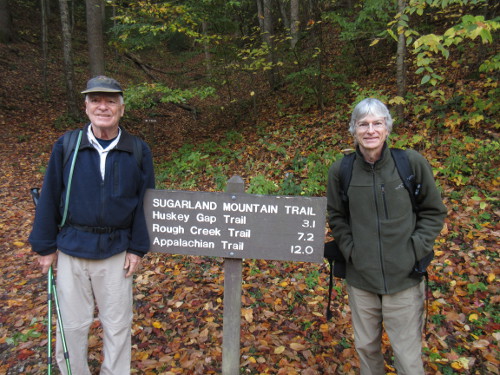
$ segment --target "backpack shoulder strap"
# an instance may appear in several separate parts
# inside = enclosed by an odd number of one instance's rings
[[[340,194],[344,205],[345,210],[348,214],[349,211],[348,196],[347,194],[351,180],[352,176],[352,171],[354,162],[356,157],[356,153],[354,152],[344,156],[341,162],[340,169],[340,175],[339,173],[340,181]]]
[[[140,139],[136,136],[133,137],[134,141],[134,144],[133,153],[139,167],[140,169],[142,166],[142,154],[143,156],[142,149],[142,143]]]
[[[75,129],[65,133],[63,136],[63,166],[65,166],[68,161],[71,154],[71,153],[75,147],[81,129]]]
[[[418,212],[417,198],[420,192],[421,185],[417,182],[407,154],[405,150],[400,149],[396,148],[390,148],[391,155],[395,163],[396,168],[405,188],[408,191],[414,212]]]

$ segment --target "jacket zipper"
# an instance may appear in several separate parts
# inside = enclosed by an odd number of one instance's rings
[[[383,250],[381,236],[381,226],[379,213],[379,209],[377,199],[377,195],[376,182],[374,165],[371,165],[372,176],[373,182],[373,188],[376,211],[377,229],[378,236],[379,258],[384,286],[385,293],[387,293],[388,288],[387,287],[385,272],[383,257]]]

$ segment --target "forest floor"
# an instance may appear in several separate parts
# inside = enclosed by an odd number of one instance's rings
[[[0,374],[40,374],[46,371],[47,334],[46,327],[47,302],[46,277],[41,272],[27,240],[34,217],[34,206],[30,196],[30,187],[40,187],[53,142],[64,133],[66,127],[55,128],[65,109],[62,75],[56,59],[50,64],[48,80],[49,94],[44,96],[38,45],[22,41],[8,46],[0,45],[1,104],[0,109],[0,246],[2,254],[0,325]],[[344,283],[335,280],[332,306],[333,318],[330,322],[325,319],[329,265],[258,260],[244,260],[243,281],[241,345],[241,374],[356,374],[359,366],[353,342],[350,314]],[[446,225],[436,247],[436,258],[431,271],[432,293],[429,310],[428,338],[425,343],[426,372],[430,374],[498,374],[499,359],[498,276],[498,223],[473,220],[482,203],[471,198],[455,200],[447,196],[446,202],[450,209]],[[133,327],[133,369],[136,374],[221,374],[224,261],[218,258],[171,255],[152,253],[144,258],[141,269],[135,277],[135,311]],[[172,105],[163,107],[162,123],[156,125],[151,141],[158,165],[184,144],[221,139],[230,127],[231,121],[195,120],[183,110]],[[101,358],[102,332],[97,319],[91,327],[89,356],[92,372],[97,375]],[[317,127],[311,127],[311,147],[332,136],[325,114],[319,112],[308,120]],[[259,150],[255,143],[263,129],[252,126],[238,125],[246,140],[234,146],[249,151],[248,155]],[[152,135],[144,113],[136,112],[127,121],[131,130],[147,139]],[[392,352],[388,340],[384,334],[383,347],[388,373],[394,373]],[[275,119],[275,113],[264,112],[260,115],[269,123],[269,133],[287,125]],[[77,77],[77,87],[83,87],[86,78],[81,72]],[[233,172],[238,173],[245,169],[235,161]],[[453,190],[452,185],[442,181],[443,190]],[[213,185],[197,186],[201,190],[214,190]],[[488,209],[494,219],[499,212]],[[243,123],[253,125],[255,119]],[[434,157],[432,149],[427,156]]]

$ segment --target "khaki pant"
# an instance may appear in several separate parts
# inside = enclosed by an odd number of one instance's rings
[[[355,340],[355,345],[360,359],[361,375],[385,375],[384,360],[381,349],[382,327],[387,331],[395,357],[395,366],[399,375],[424,375],[422,356],[422,339],[424,300],[424,281],[416,286],[391,295],[380,295],[365,291],[348,285],[349,303],[351,309]]]
[[[130,374],[131,350],[132,296],[132,277],[125,278],[124,264],[125,260],[125,252],[103,260],[90,260],[73,257],[59,252],[57,272],[57,287],[59,302],[71,367],[72,375],[90,375],[87,358],[89,329],[94,317],[94,297],[97,304],[104,335],[103,344],[104,360],[101,366],[100,375],[123,375]],[[59,368],[62,374],[67,374],[60,333],[57,331],[56,357]]]

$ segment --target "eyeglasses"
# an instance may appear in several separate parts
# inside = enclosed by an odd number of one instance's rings
[[[368,131],[371,125],[372,126],[374,130],[379,130],[386,126],[385,122],[383,121],[377,121],[373,122],[361,122],[355,125],[361,131]]]

